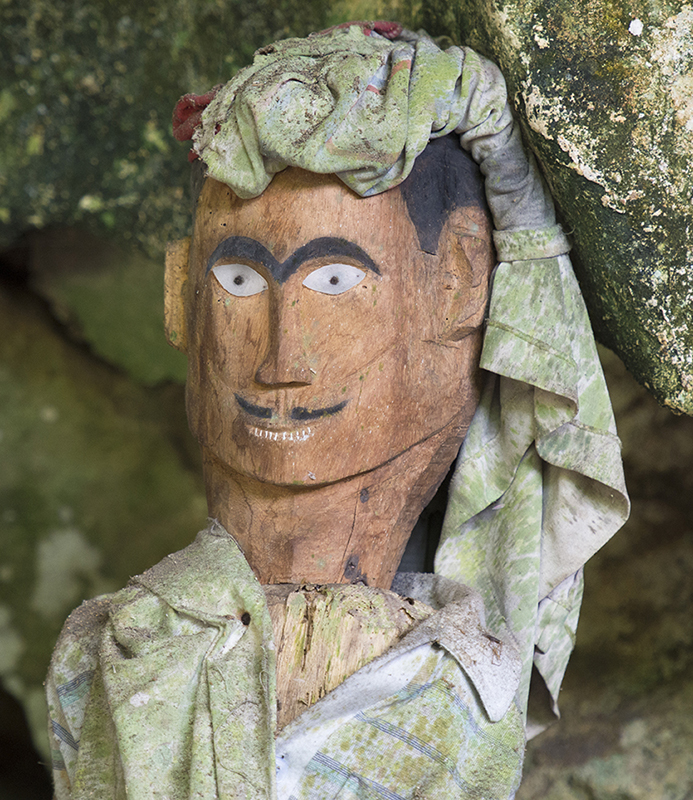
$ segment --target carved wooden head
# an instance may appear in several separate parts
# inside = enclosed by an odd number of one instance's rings
[[[360,198],[335,178],[289,168],[278,175],[260,197],[240,201],[227,186],[208,178],[198,199],[192,247],[172,247],[167,264],[167,326],[171,342],[189,354],[187,397],[190,427],[202,445],[235,471],[269,483],[308,486],[337,481],[382,465],[456,420],[466,429],[476,408],[478,360],[489,275],[494,262],[489,216],[482,204],[471,199],[456,207],[443,209],[434,182],[419,174],[418,187],[408,184],[370,198]]]

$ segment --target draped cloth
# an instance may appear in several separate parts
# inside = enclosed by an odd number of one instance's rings
[[[262,589],[234,540],[214,521],[191,545],[133,579],[125,590],[85,602],[67,621],[55,651],[47,683],[56,800],[310,800],[382,798],[393,800],[465,800],[471,797],[506,800],[513,797],[520,781],[525,731],[515,695],[521,671],[519,657],[505,629],[486,630],[483,602],[477,593],[439,576],[400,576],[400,591],[421,596],[431,607],[431,614],[383,656],[370,662],[295,719],[275,737],[276,715],[275,666],[272,626]],[[353,591],[373,592],[366,587],[347,587]]]

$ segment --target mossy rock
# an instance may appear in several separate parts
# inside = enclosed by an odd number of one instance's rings
[[[187,370],[187,358],[167,344],[164,334],[163,314],[164,259],[149,259],[135,246],[114,243],[112,239],[100,239],[80,229],[61,229],[36,232],[27,243],[32,287],[48,301],[57,319],[64,323],[71,338],[84,342],[102,359],[130,374],[133,379],[145,386],[153,386],[168,380],[184,382]]]
[[[233,73],[252,59],[253,50],[270,41],[327,27],[336,12],[326,0],[201,0],[192,5],[188,0],[154,0],[145,4],[134,0],[112,3],[107,0],[78,0],[68,3],[45,0],[9,0],[0,5],[0,249],[8,246],[22,232],[51,225],[84,224],[100,235],[109,233],[137,241],[151,254],[161,254],[167,240],[185,233],[189,222],[187,147],[173,141],[170,124],[173,106],[184,92],[202,92],[230,79]]]

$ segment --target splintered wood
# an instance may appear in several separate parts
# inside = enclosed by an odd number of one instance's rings
[[[277,585],[264,587],[272,620],[277,656],[278,729],[281,728],[363,666],[387,650],[418,623],[434,612],[429,606],[409,598],[403,598],[390,591],[361,586],[339,585],[311,586]]]

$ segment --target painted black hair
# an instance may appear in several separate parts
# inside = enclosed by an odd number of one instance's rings
[[[442,229],[448,217],[455,209],[473,206],[484,209],[490,215],[485,197],[483,178],[478,166],[467,152],[461,149],[458,138],[453,134],[432,141],[416,159],[410,174],[400,186],[410,218],[415,227],[421,250],[435,255]]]

